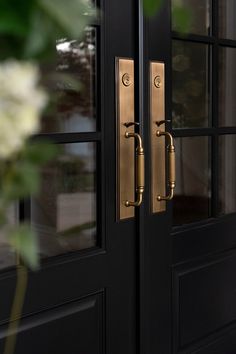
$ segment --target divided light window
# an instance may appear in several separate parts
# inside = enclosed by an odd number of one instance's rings
[[[184,4],[192,14],[192,22],[187,37],[178,32],[174,22],[172,25],[172,127],[176,142],[177,158],[177,185],[173,205],[173,225],[178,226],[198,222],[236,212],[236,189],[235,185],[236,171],[236,105],[235,101],[236,91],[236,15],[235,1],[185,0]],[[176,0],[172,0],[172,5],[176,4]]]

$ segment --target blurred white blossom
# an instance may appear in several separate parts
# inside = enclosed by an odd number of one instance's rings
[[[47,101],[47,95],[39,86],[39,71],[37,65],[27,62],[20,62],[13,60],[9,60],[0,64],[0,159],[8,158],[22,148],[27,138],[38,131],[40,126],[40,118],[42,110],[45,106]]]

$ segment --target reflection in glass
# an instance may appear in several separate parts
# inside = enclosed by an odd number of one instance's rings
[[[43,117],[42,128],[42,133],[57,132],[87,132],[96,130],[96,70],[96,30],[90,26],[86,31],[83,41],[63,39],[57,41],[56,49],[57,47],[58,59],[56,73],[54,64],[53,68],[45,67],[43,69],[45,73],[44,77],[46,82],[44,83],[50,91],[51,100],[49,108]]]
[[[219,204],[220,214],[225,214],[229,213],[236,212],[236,182],[235,184],[236,178],[236,135],[227,135],[225,136],[221,136],[219,139],[220,148],[219,152],[220,156],[219,163],[220,172],[219,179]]]
[[[93,143],[75,143],[73,144],[65,144],[60,155],[56,161],[52,162],[45,167],[42,172],[42,180],[41,191],[38,197],[32,199],[31,206],[31,218],[33,227],[39,235],[41,253],[42,257],[48,257],[60,254],[96,246],[96,155],[95,151],[96,145]]]
[[[207,127],[209,123],[210,78],[210,63],[211,51],[209,46],[204,44],[190,43],[185,41],[173,40],[173,47],[172,72],[173,83],[172,100],[172,108],[173,128]]]
[[[234,0],[219,0],[219,34],[221,38],[236,40],[236,25],[235,27],[236,19],[236,1]]]
[[[177,182],[173,204],[173,225],[180,225],[193,222],[208,218],[210,215],[210,175],[211,175],[209,162],[210,160],[210,150],[208,137],[189,137],[185,138],[179,138],[175,139],[176,151],[176,178]]]
[[[222,126],[236,126],[236,114],[235,116],[236,108],[236,99],[235,101],[236,93],[236,48],[221,48],[219,54],[220,52],[219,58],[220,62],[219,63],[219,83],[220,81],[219,90],[219,124]]]
[[[9,267],[14,266],[16,261],[16,257],[14,252],[12,248],[9,245],[8,238],[7,240],[7,235],[4,231],[4,229],[1,229],[0,232],[0,270],[5,269]],[[8,224],[11,225],[15,225],[17,224],[19,219],[18,214],[18,202],[17,204],[13,204],[8,210],[7,212]]]
[[[182,0],[181,2],[181,6],[185,7],[186,9],[189,13],[191,17],[190,27],[188,32],[193,34],[206,35],[210,34],[210,26],[211,20],[210,22],[211,14],[211,1],[209,0]],[[172,7],[180,5],[180,1],[178,0],[172,0]],[[178,23],[173,22],[173,30],[177,31],[178,29]]]

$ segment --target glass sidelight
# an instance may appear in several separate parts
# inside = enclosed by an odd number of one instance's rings
[[[236,49],[234,48],[221,47],[219,53],[219,81],[222,85],[219,85],[219,124],[222,126],[236,126],[236,119],[235,115],[236,107],[235,95],[236,89],[236,83],[235,79],[236,71]]]
[[[173,206],[173,225],[180,225],[206,219],[211,215],[211,168],[210,164],[211,154],[211,140],[207,137],[183,137],[175,139],[176,149],[176,170],[177,180],[176,191]]]
[[[48,63],[43,65],[42,68],[48,89],[53,90],[53,101],[43,118],[42,123],[42,133],[56,133],[89,132],[96,131],[97,105],[97,50],[97,28],[90,26],[86,30],[82,40],[59,39],[56,44],[57,57],[56,70],[55,74],[55,64],[51,65]]]
[[[223,135],[219,137],[219,214],[226,214],[236,212],[236,186],[235,182],[236,176],[236,163],[235,159],[236,145],[236,135]]]
[[[235,25],[236,17],[236,4],[235,0],[219,0],[219,34],[221,38],[231,39],[232,40],[236,40],[236,29]]]
[[[211,69],[210,65],[211,55],[211,47],[208,45],[200,43],[195,43],[179,40],[174,40],[172,47],[172,76],[173,80],[172,103],[172,112],[173,128],[179,129],[184,128],[190,128],[207,127],[211,124],[210,109],[210,92],[211,79],[210,75]]]
[[[211,31],[211,0],[182,0],[181,2],[178,0],[172,0],[172,5],[174,10],[174,6],[179,6],[180,2],[182,6],[184,6],[191,15],[191,21],[189,31],[189,33],[193,34],[202,35],[209,35]],[[173,20],[173,30],[178,30],[178,23],[175,23],[174,18]]]
[[[0,235],[0,270],[3,269],[10,267],[15,265],[16,261],[16,256],[9,244],[8,239],[8,235],[4,232],[4,228],[1,228]],[[19,215],[19,206],[17,202],[17,204],[10,205],[12,206],[7,210],[7,223],[10,225],[15,225],[18,223]]]
[[[96,230],[97,226],[96,209],[96,145],[93,143],[76,143],[62,145],[60,156],[54,161],[45,166],[42,171],[42,177],[41,190],[37,198],[32,198],[31,203],[31,221],[33,229],[37,232],[40,244],[40,250],[42,257],[47,257],[92,247],[96,245]]]

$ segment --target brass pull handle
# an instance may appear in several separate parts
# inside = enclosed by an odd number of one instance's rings
[[[126,138],[130,138],[132,137],[136,140],[137,144],[136,151],[136,188],[137,200],[135,201],[126,201],[125,204],[126,207],[131,207],[129,206],[137,207],[141,205],[143,199],[143,195],[145,183],[144,178],[144,170],[145,160],[144,151],[142,143],[142,139],[140,135],[137,133],[126,132],[125,135]]]
[[[176,186],[176,182],[175,163],[175,148],[172,135],[168,132],[157,130],[156,134],[157,136],[158,137],[163,136],[167,137],[169,141],[168,148],[169,171],[169,183],[168,181],[169,188],[170,190],[168,195],[166,196],[160,196],[160,194],[157,198],[158,201],[162,201],[163,200],[168,201],[172,199],[173,199],[175,186]]]

